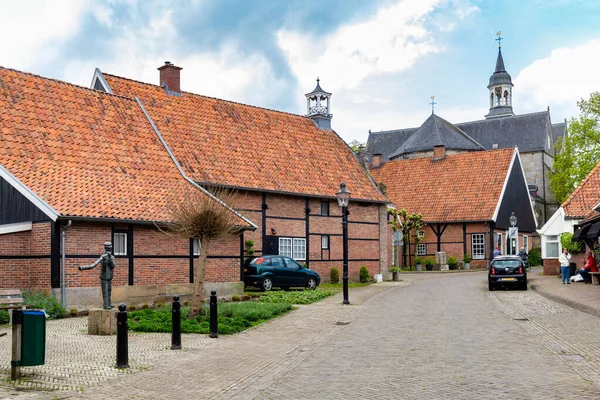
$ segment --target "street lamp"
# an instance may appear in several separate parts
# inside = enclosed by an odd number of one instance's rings
[[[514,212],[511,212],[511,215],[509,219],[510,223],[513,226],[511,227],[515,227],[517,222],[517,218],[514,214]]]
[[[346,185],[343,181],[340,185],[340,190],[336,194],[338,203],[342,210],[343,245],[343,304],[350,304],[348,297],[348,207],[350,196],[350,192],[346,190]]]

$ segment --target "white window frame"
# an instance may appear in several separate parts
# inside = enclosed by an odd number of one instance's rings
[[[201,245],[199,239],[195,238],[191,240],[193,240],[193,255],[195,256],[199,256],[200,254]]]
[[[427,245],[425,244],[418,244],[417,247],[417,256],[425,256],[427,253]]]
[[[497,242],[496,240],[494,244],[496,248],[497,246],[501,252],[504,253],[503,241],[503,237],[502,233],[498,233],[500,232],[494,234],[497,235]]]
[[[126,256],[127,254],[127,246],[128,234],[125,232],[115,232],[113,238],[114,241],[113,246],[113,255],[118,256]],[[121,238],[122,236],[123,249],[119,248],[119,244],[121,243],[121,239],[117,239],[118,237]]]
[[[485,259],[485,234],[479,233],[471,234],[471,253],[473,259]]]
[[[306,260],[306,238],[293,238],[279,237],[279,255],[282,256],[291,258],[295,260]]]
[[[321,235],[321,249],[324,250],[329,250],[330,248],[330,236],[328,235]]]
[[[529,236],[525,235],[523,237],[523,246],[526,252],[528,253],[528,237]]]
[[[293,244],[292,238],[279,237],[279,255],[292,258]]]
[[[545,253],[544,258],[557,258],[560,254],[561,249],[560,246],[559,235],[548,235],[543,237],[545,237]],[[553,245],[556,244],[556,256],[550,256],[548,255],[548,251],[549,245]],[[556,238],[552,240],[551,239],[551,238]]]

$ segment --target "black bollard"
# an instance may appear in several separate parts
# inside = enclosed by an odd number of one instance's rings
[[[116,368],[128,368],[128,327],[126,307],[125,303],[121,303],[118,308],[120,310],[117,314],[117,356]]]
[[[181,306],[180,301],[180,297],[177,295],[173,297],[172,310],[172,337],[171,350],[182,349],[181,342],[181,312],[180,310]]]
[[[218,314],[217,305],[217,300],[216,291],[212,289],[210,299],[210,329],[209,338],[218,338],[218,319],[217,312]]]

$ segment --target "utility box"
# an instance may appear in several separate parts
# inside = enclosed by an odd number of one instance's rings
[[[43,365],[45,362],[46,336],[46,316],[44,311],[28,310],[23,310],[22,334],[21,361],[20,366],[28,366]]]
[[[441,251],[443,252],[437,252],[436,255],[436,264],[440,265],[444,265],[447,264],[447,257],[446,252],[445,252]]]

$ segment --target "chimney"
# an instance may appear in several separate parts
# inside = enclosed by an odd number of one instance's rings
[[[446,156],[446,150],[444,145],[436,145],[438,146],[434,146],[433,153],[433,160],[440,160],[445,158]]]
[[[372,168],[376,168],[382,165],[382,154],[377,153],[379,154],[374,154],[372,155],[371,166]]]
[[[158,68],[160,72],[160,78],[159,85],[165,89],[168,94],[181,94],[180,76],[180,72],[182,68],[174,65],[169,61],[165,61],[164,65]]]

